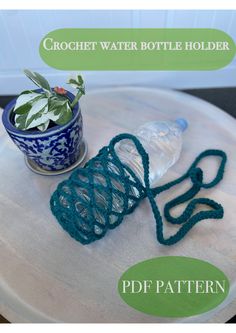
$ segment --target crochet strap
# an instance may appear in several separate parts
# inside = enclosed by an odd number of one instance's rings
[[[223,177],[226,162],[227,158],[226,153],[221,150],[216,150],[210,149],[203,152],[198,156],[184,175],[173,181],[161,186],[158,186],[152,189],[150,188],[149,177],[149,157],[139,140],[134,136],[130,134],[121,134],[114,138],[111,142],[110,146],[112,153],[116,155],[114,147],[117,142],[124,139],[130,139],[135,145],[137,150],[142,158],[144,174],[144,182],[146,191],[146,195],[150,203],[156,222],[156,235],[159,242],[165,245],[171,245],[181,240],[194,225],[200,221],[206,219],[219,219],[223,217],[224,211],[222,206],[213,200],[206,198],[196,198],[189,202],[184,211],[178,218],[172,217],[170,213],[171,209],[193,198],[199,192],[201,188],[209,188],[213,187],[221,181]],[[165,220],[173,224],[183,224],[175,235],[165,239],[163,233],[163,220],[155,200],[155,196],[160,193],[167,190],[188,178],[190,178],[192,182],[192,186],[188,191],[165,204],[164,211]],[[217,156],[221,158],[221,162],[215,177],[211,182],[207,184],[203,183],[203,171],[197,166],[200,161],[209,156]],[[195,209],[198,204],[204,204],[211,209],[207,211],[201,211],[192,216]]]
[[[223,177],[226,162],[227,158],[225,152],[218,150],[207,150],[203,152],[198,156],[184,175],[175,180],[164,185],[151,188],[149,181],[149,156],[138,139],[134,135],[128,134],[120,134],[112,139],[109,145],[102,148],[96,156],[86,163],[83,169],[78,169],[73,172],[69,179],[61,183],[53,195],[50,202],[52,211],[61,225],[73,237],[83,244],[87,244],[103,237],[108,229],[112,229],[118,226],[122,221],[125,215],[130,214],[138,205],[143,198],[148,197],[156,223],[156,233],[157,239],[161,244],[168,245],[172,245],[182,239],[195,224],[204,219],[219,219],[223,217],[223,207],[213,200],[206,198],[194,198],[201,188],[207,189],[213,187],[218,184]],[[181,225],[179,230],[172,236],[168,238],[164,238],[163,229],[163,221],[155,197],[161,193],[179,184],[188,178],[190,178],[192,184],[191,188],[184,193],[165,204],[164,211],[165,218],[169,223]],[[143,184],[130,167],[122,163],[115,151],[115,144],[124,139],[132,140],[141,158],[143,169]],[[221,161],[215,178],[209,183],[203,183],[203,172],[198,166],[198,162],[209,156],[221,157]],[[189,201],[182,214],[178,217],[173,217],[170,212],[175,207]],[[199,204],[207,206],[208,210],[201,211],[194,214],[195,209]]]

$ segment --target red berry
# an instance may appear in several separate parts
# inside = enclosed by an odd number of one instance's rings
[[[55,87],[54,90],[57,94],[64,95],[68,92],[63,88],[61,87]]]

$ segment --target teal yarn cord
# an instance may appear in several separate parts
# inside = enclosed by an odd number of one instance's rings
[[[156,236],[159,243],[166,245],[171,245],[176,243],[182,239],[195,224],[205,219],[219,219],[223,217],[224,212],[223,208],[219,203],[207,198],[194,198],[201,189],[208,189],[213,187],[219,183],[223,177],[227,157],[224,151],[211,149],[203,152],[198,156],[184,175],[175,180],[164,185],[153,188],[150,187],[149,178],[149,157],[139,140],[134,136],[130,134],[120,134],[112,139],[108,146],[103,147],[95,157],[89,160],[83,168],[79,168],[74,171],[68,179],[60,183],[51,198],[50,203],[51,209],[61,226],[74,238],[83,244],[88,244],[103,237],[109,229],[113,229],[119,225],[123,220],[124,216],[133,212],[143,198],[148,198],[156,223]],[[180,224],[180,229],[172,236],[165,238],[163,232],[163,220],[156,202],[155,197],[177,185],[189,177],[192,184],[190,189],[183,194],[166,203],[164,209],[164,216],[167,221],[173,224]],[[140,155],[144,172],[143,176],[144,182],[142,183],[132,170],[121,162],[115,151],[115,144],[124,139],[128,139],[132,141],[136,147],[137,151]],[[209,183],[203,183],[203,172],[198,166],[198,162],[209,156],[221,157],[221,161],[215,178]],[[180,217],[173,217],[170,212],[175,206],[189,201]],[[194,214],[194,210],[199,204],[207,206],[208,210],[201,211]],[[119,201],[119,210],[114,203],[114,199]]]

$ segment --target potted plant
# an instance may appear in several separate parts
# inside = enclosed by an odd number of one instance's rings
[[[37,85],[39,89],[23,91],[19,96],[11,101],[5,108],[3,112],[2,119],[6,130],[13,141],[26,156],[29,161],[33,161],[40,169],[51,171],[56,171],[68,168],[75,163],[79,159],[83,133],[83,128],[81,111],[78,102],[81,96],[85,94],[84,82],[80,75],[70,79],[68,83],[78,90],[75,96],[63,88],[56,87],[52,89],[47,80],[39,74],[28,70],[24,70],[25,75]]]

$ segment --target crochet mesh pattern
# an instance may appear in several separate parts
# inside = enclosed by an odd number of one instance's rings
[[[108,146],[103,147],[95,157],[89,160],[83,168],[79,168],[74,171],[68,179],[60,183],[51,198],[50,203],[51,209],[61,226],[74,238],[83,244],[88,244],[103,237],[109,229],[113,229],[121,223],[125,215],[132,213],[142,200],[147,197],[151,206],[156,224],[156,236],[158,241],[162,244],[167,245],[171,245],[182,239],[195,224],[204,219],[219,219],[223,217],[224,212],[222,206],[213,200],[206,198],[198,198],[192,199],[200,190],[201,188],[205,189],[213,187],[220,182],[223,177],[227,157],[224,151],[211,149],[202,152],[195,160],[185,174],[177,179],[159,187],[150,188],[149,179],[149,157],[139,140],[134,136],[130,134],[120,134],[112,139]],[[162,192],[167,190],[180,183],[187,178],[191,179],[192,187],[183,194],[177,197],[166,204],[164,208],[164,215],[166,220],[171,223],[181,225],[179,230],[172,236],[165,238],[163,232],[163,221],[155,197]],[[143,183],[129,167],[121,162],[115,150],[115,145],[124,138],[132,141],[141,157],[143,169]],[[202,159],[209,156],[221,157],[221,161],[215,178],[209,183],[203,183],[203,171],[197,165]],[[178,217],[171,216],[170,212],[173,207],[190,200],[182,214]],[[201,203],[210,209],[201,211],[194,214],[194,210]],[[114,197],[119,204],[118,209],[114,202]]]

